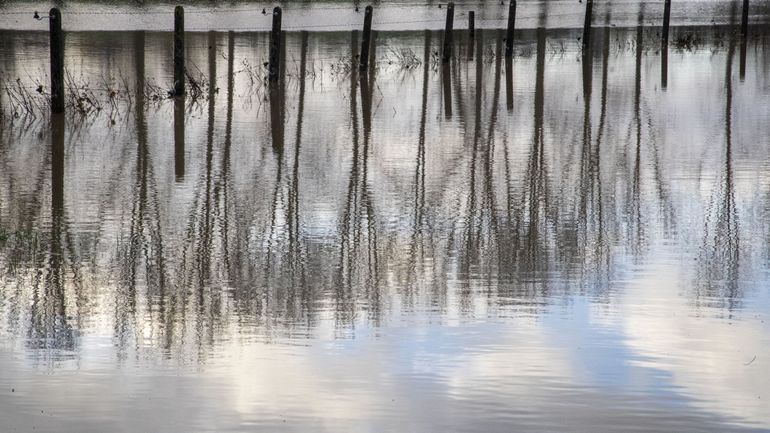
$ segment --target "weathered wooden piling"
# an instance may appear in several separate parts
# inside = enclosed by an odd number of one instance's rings
[[[443,49],[442,61],[447,63],[451,59],[452,53],[452,33],[453,29],[454,7],[454,2],[449,2],[447,6],[447,10]]]
[[[749,0],[743,0],[742,18],[741,25],[741,37],[746,38],[748,34],[748,26],[749,4]]]
[[[469,11],[468,18],[468,23],[469,35],[470,39],[473,39],[475,35],[475,12],[473,11]]]
[[[507,26],[506,39],[505,58],[512,58],[513,48],[514,31],[516,8],[516,0],[511,0],[510,2]]]
[[[584,25],[582,41],[582,46],[586,47],[590,46],[591,31],[592,15],[592,10],[593,0],[586,0],[586,8]]]
[[[670,14],[671,6],[671,0],[665,0],[664,7],[663,27],[662,42],[662,46],[665,50],[668,48],[669,34]]]
[[[359,66],[360,70],[365,72],[367,70],[369,62],[369,53],[371,41],[371,30],[373,7],[370,5],[366,7],[364,20],[363,37],[359,61]]]
[[[49,13],[50,61],[51,89],[51,109],[53,113],[63,113],[65,109],[64,88],[64,49],[61,14],[58,8],[52,8]]]
[[[174,96],[185,95],[185,61],[184,24],[184,10],[182,6],[176,6],[175,10],[174,29]]]
[[[273,10],[273,14],[272,29],[270,39],[269,68],[269,79],[273,81],[279,79],[280,65],[280,54],[282,42],[281,39],[282,34],[281,27],[282,11],[280,7],[275,7]]]
[[[662,56],[661,69],[661,87],[665,89],[667,86],[668,60],[669,32],[670,18],[671,0],[665,0],[664,7],[663,27],[661,43],[661,52]]]

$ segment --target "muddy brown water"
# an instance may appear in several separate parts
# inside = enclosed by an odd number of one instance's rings
[[[171,85],[171,35],[163,32],[68,32],[65,64],[75,87],[102,108],[82,115],[71,100],[65,117],[53,117],[10,100],[11,94],[43,98],[34,88],[46,79],[47,33],[1,31],[2,87],[22,86],[26,93],[3,91],[0,136],[0,430],[57,432],[388,431],[768,431],[770,427],[770,166],[768,128],[770,117],[770,35],[755,27],[745,46],[730,27],[673,28],[664,88],[659,37],[655,28],[597,28],[590,52],[584,56],[577,41],[580,30],[523,30],[510,64],[501,57],[502,32],[485,30],[473,42],[460,33],[452,62],[444,67],[438,58],[440,31],[378,32],[373,40],[377,67],[366,76],[349,67],[361,36],[349,33],[287,33],[284,73],[275,85],[264,85],[267,33],[190,33],[187,37],[188,66],[201,85],[200,94],[176,101],[160,98]]]

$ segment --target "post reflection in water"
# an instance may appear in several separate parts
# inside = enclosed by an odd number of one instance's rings
[[[117,76],[116,65],[124,65],[135,94],[113,127],[98,120],[82,127],[70,116],[0,123],[0,418],[13,430],[111,431],[129,415],[143,431],[224,431],[250,424],[264,430],[403,431],[616,430],[642,424],[658,431],[755,431],[770,428],[765,393],[770,387],[767,278],[768,182],[764,135],[768,106],[766,34],[747,41],[728,33],[723,45],[709,45],[668,58],[644,47],[651,37],[643,28],[600,28],[584,51],[572,30],[545,30],[547,1],[539,5],[542,26],[518,37],[515,59],[504,61],[502,32],[478,29],[447,65],[439,61],[434,31],[381,33],[372,39],[370,69],[361,72],[353,60],[360,50],[359,33],[288,33],[283,40],[281,77],[263,85],[253,58],[265,35],[213,32],[188,34],[191,64],[199,65],[206,82],[202,95],[155,101],[148,89],[165,78],[162,37],[152,33],[110,34],[102,42],[73,31],[67,45],[94,53],[98,60],[67,65],[77,77]],[[32,40],[48,48],[37,33],[12,37],[0,54]],[[741,86],[733,86],[734,61],[740,61]],[[86,408],[95,416],[74,418]]]
[[[174,98],[174,116],[173,120],[174,128],[174,157],[175,177],[178,182],[184,180],[185,172],[185,98]]]
[[[33,282],[33,295],[30,307],[30,324],[27,338],[30,349],[40,349],[40,356],[51,356],[48,354],[61,350],[65,351],[74,349],[76,335],[69,318],[66,279],[70,265],[77,276],[77,264],[70,254],[72,245],[64,207],[65,146],[64,117],[60,114],[53,114],[51,118],[50,168],[51,176],[51,223],[47,263],[39,263],[41,274],[37,275]],[[67,263],[68,258],[73,263]]]
[[[699,260],[699,283],[697,287],[697,298],[698,302],[716,300],[731,312],[736,309],[742,298],[739,285],[740,257],[739,219],[736,201],[735,182],[733,168],[733,90],[732,79],[735,45],[734,41],[730,41],[727,54],[724,85],[725,96],[724,123],[724,151],[723,166],[705,211],[707,212],[703,236],[703,243]]]
[[[506,106],[509,112],[513,109],[513,85],[512,74],[513,76],[512,67],[512,58],[506,58],[505,62],[506,92]]]
[[[746,64],[747,36],[741,37],[740,54],[739,75],[741,82],[745,80]]]
[[[451,59],[450,62],[446,62],[442,64],[441,74],[442,82],[442,91],[443,95],[444,107],[445,118],[448,120],[452,118],[452,100],[451,73],[451,69],[450,64],[452,61]]]
[[[537,29],[536,36],[536,60],[533,131],[533,138],[528,157],[525,178],[527,182],[525,190],[527,195],[526,202],[528,207],[526,215],[522,215],[526,227],[521,244],[523,263],[527,272],[534,273],[547,270],[542,268],[548,265],[546,244],[544,244],[545,226],[546,221],[542,221],[543,206],[548,204],[548,174],[546,170],[546,161],[544,137],[545,82],[546,33],[543,27]]]

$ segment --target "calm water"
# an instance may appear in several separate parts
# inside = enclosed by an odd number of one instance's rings
[[[350,69],[350,54],[358,52],[359,35],[348,33],[288,33],[282,79],[268,90],[263,82],[266,33],[190,33],[187,40],[190,70],[204,83],[200,96],[181,101],[155,99],[171,86],[171,35],[151,32],[68,33],[67,66],[73,85],[102,102],[101,111],[82,116],[71,105],[65,118],[25,112],[7,89],[19,85],[36,99],[36,81],[46,83],[47,35],[40,32],[0,31],[4,118],[0,132],[0,431],[62,432],[349,431],[353,432],[518,431],[770,431],[770,66],[769,35],[754,27],[746,47],[727,27],[674,28],[673,42],[693,31],[698,43],[690,49],[669,48],[664,85],[658,29],[597,28],[591,53],[582,56],[576,39],[580,30],[520,32],[512,63],[501,58],[502,34],[486,30],[471,43],[463,33],[448,68],[439,62],[440,32],[377,33],[375,40],[376,69],[366,77]]]

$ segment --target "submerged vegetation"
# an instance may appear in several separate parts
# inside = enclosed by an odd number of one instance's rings
[[[117,79],[102,77],[95,84],[81,77],[77,77],[68,69],[65,73],[65,105],[67,113],[80,118],[90,117],[105,114],[112,123],[121,118],[124,112],[134,104],[134,100],[140,92],[145,100],[157,103],[173,98],[170,91],[164,87],[153,82],[147,82],[140,91],[136,82],[132,83],[120,73]],[[11,121],[22,118],[35,118],[48,116],[51,105],[51,90],[42,82],[48,82],[47,78],[31,78],[27,81],[20,78],[10,79],[0,74],[4,86],[0,90],[3,94],[3,104],[0,104],[0,119]],[[193,74],[187,70],[188,100],[194,103],[203,100],[207,97],[209,81],[202,73]]]
[[[395,65],[404,69],[417,68],[423,63],[417,56],[411,48],[390,48],[390,49],[386,58],[387,65]]]
[[[148,79],[140,83],[126,77],[123,71],[118,70],[110,76],[85,77],[65,68],[65,105],[68,116],[80,120],[105,116],[112,125],[120,120],[141,95],[143,103],[160,104],[175,99],[170,84]],[[0,122],[13,122],[22,118],[29,120],[47,117],[50,111],[51,99],[48,73],[41,69],[38,73],[15,76],[0,70]],[[289,59],[284,60],[283,81],[314,80],[325,75],[341,81],[358,67],[359,59],[354,49],[350,54],[343,54],[330,59],[305,62],[304,66],[289,52]],[[381,56],[372,62],[372,69],[394,68],[407,73],[419,70],[424,63],[434,72],[438,72],[441,63],[440,38],[423,56],[410,47],[386,45],[380,48]],[[706,48],[713,52],[725,48],[728,40],[737,37],[735,29],[718,26],[675,29],[672,33],[671,48],[680,52],[693,52]],[[267,62],[261,59],[240,58],[236,69],[232,72],[234,77],[242,76],[238,96],[247,102],[255,101],[261,104],[268,99]],[[637,44],[644,55],[660,55],[661,35],[659,29],[647,27],[622,31],[612,30],[610,49],[617,55],[637,50]],[[218,92],[218,88],[209,89],[212,80],[193,63],[188,61],[186,73],[187,105],[191,109]],[[551,57],[582,51],[581,41],[563,37],[546,39],[546,51]],[[502,33],[497,33],[475,48],[485,62],[492,63],[500,54]],[[534,45],[517,43],[514,48],[514,58],[530,58],[534,53]],[[474,49],[467,43],[457,43],[454,56],[460,62]],[[601,30],[597,28],[597,37],[606,37]],[[227,60],[228,54],[223,52],[221,56]]]
[[[702,39],[699,35],[694,32],[683,32],[676,35],[673,41],[674,48],[680,51],[694,51],[703,43]]]

